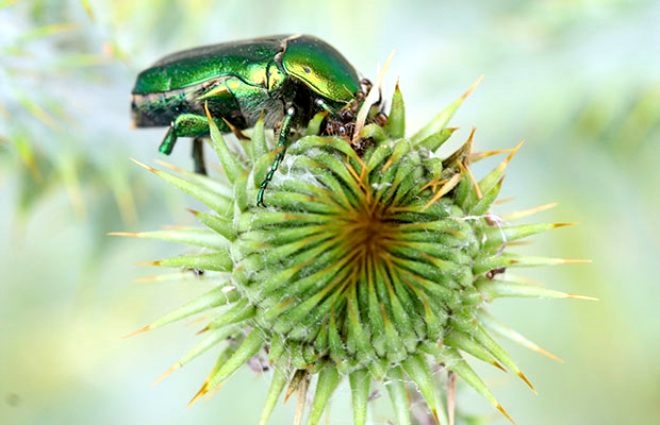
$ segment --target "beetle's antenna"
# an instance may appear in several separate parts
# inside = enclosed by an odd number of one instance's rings
[[[378,102],[380,98],[380,91],[385,74],[395,54],[394,49],[388,56],[380,70],[374,84],[371,87],[357,115],[355,129],[351,143],[355,144],[364,125],[371,106]]]

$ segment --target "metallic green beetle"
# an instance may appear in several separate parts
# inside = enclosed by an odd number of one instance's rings
[[[360,80],[354,68],[338,51],[324,41],[310,35],[281,35],[226,43],[196,48],[167,56],[139,74],[132,93],[132,112],[134,124],[138,127],[170,126],[158,150],[162,153],[170,155],[178,137],[194,137],[193,152],[196,171],[204,173],[200,137],[209,136],[208,122],[204,110],[206,104],[218,128],[224,132],[252,127],[262,115],[267,128],[279,128],[278,145],[280,151],[260,187],[256,204],[263,206],[264,191],[283,158],[288,135],[293,127],[305,125],[317,112],[326,111],[327,115],[323,129],[326,134],[345,134],[349,132],[358,110],[371,84],[366,80]]]

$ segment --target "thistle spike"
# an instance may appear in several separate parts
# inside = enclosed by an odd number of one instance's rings
[[[263,339],[257,330],[252,330],[244,339],[229,359],[224,363],[210,376],[205,384],[207,391],[216,387],[230,375],[232,374],[260,350],[263,348]]]
[[[478,282],[478,286],[483,294],[490,300],[501,297],[537,298],[573,299],[595,301],[597,301],[597,298],[581,295],[566,293],[564,292],[531,285],[503,280],[486,280]]]
[[[341,378],[336,368],[328,365],[319,372],[315,395],[311,405],[308,423],[311,425],[318,425],[322,415],[331,397],[339,383]]]
[[[447,357],[450,370],[455,373],[465,382],[488,401],[491,405],[501,412],[503,416],[513,424],[515,424],[514,420],[498,401],[486,385],[477,374],[462,357],[459,353],[451,349],[444,349],[443,351],[445,356]]]
[[[249,145],[251,147],[252,157],[253,162],[269,153],[270,149],[267,142],[266,137],[264,123],[264,117],[262,113],[256,123],[252,131],[251,135],[251,139]]]
[[[219,329],[231,325],[240,323],[252,318],[256,315],[256,309],[244,300],[240,300],[232,305],[228,310],[222,312],[220,315],[210,322],[202,329],[197,333],[199,334],[204,333],[210,330]]]
[[[441,400],[437,385],[425,359],[421,356],[417,355],[413,355],[408,357],[402,364],[402,368],[414,383],[416,384],[419,391],[430,409],[435,422],[441,425],[448,425],[448,420],[446,416],[445,409]]]
[[[537,392],[532,383],[523,372],[519,369],[517,365],[504,349],[480,326],[479,326],[474,330],[473,335],[480,344],[484,346],[495,358],[511,371],[517,375],[536,395]]]
[[[410,404],[410,399],[405,384],[404,375],[399,367],[395,367],[388,373],[390,380],[385,384],[388,391],[397,420],[397,425],[411,425]]]
[[[532,208],[527,209],[504,215],[503,218],[506,221],[514,221],[530,216],[538,214],[538,213],[552,209],[558,206],[558,203],[554,202],[545,204]]]
[[[192,269],[213,271],[226,272],[231,271],[232,264],[227,247],[222,251],[204,254],[198,254],[186,255],[157,260],[145,263],[147,265],[163,267],[183,268]]]
[[[498,165],[489,173],[483,178],[479,182],[479,187],[481,192],[485,192],[489,191],[492,187],[498,184],[501,180],[504,175],[506,169],[515,155],[516,155],[522,146],[523,146],[524,142],[521,142],[513,148],[508,154],[502,162]]]
[[[502,371],[506,371],[505,367],[498,361],[482,345],[478,343],[472,338],[462,332],[454,331],[447,336],[444,341],[445,344],[465,352],[478,359],[491,364]]]
[[[235,240],[237,236],[230,220],[215,214],[202,212],[192,209],[187,210],[204,225],[208,228],[229,241]]]
[[[283,392],[284,389],[288,380],[288,376],[283,367],[276,366],[273,370],[273,374],[270,389],[269,387],[268,393],[259,422],[259,425],[266,425],[271,416],[277,402]]]
[[[232,195],[230,188],[225,182],[218,181],[198,172],[189,170],[166,161],[156,160],[156,163],[169,171],[181,176],[190,184],[198,185],[201,188],[211,192],[220,194],[226,197],[231,197]]]
[[[544,349],[535,343],[531,341],[518,332],[496,320],[495,318],[483,311],[480,317],[480,322],[489,329],[495,333],[530,350],[545,356],[557,362],[563,363],[562,359],[549,351]]]
[[[164,230],[160,231],[140,232],[112,232],[107,235],[112,236],[116,236],[137,238],[157,240],[172,242],[214,250],[226,249],[227,243],[218,237],[217,233],[195,228],[185,228],[181,228]]]
[[[354,425],[366,425],[369,396],[372,380],[372,379],[369,373],[366,369],[358,369],[350,374],[349,377],[352,397],[353,419]]]
[[[131,336],[155,329],[162,326],[178,321],[209,309],[215,308],[238,300],[239,294],[234,291],[226,292],[224,286],[218,286],[199,297],[165,315],[153,322],[128,335]]]
[[[153,173],[165,181],[175,186],[185,193],[186,193],[220,214],[228,214],[232,209],[232,204],[231,199],[210,191],[198,185],[188,181],[144,164],[136,160],[132,160],[138,165]]]
[[[189,407],[193,406],[197,401],[207,394],[208,394],[211,389],[209,385],[210,380],[213,375],[217,373],[223,365],[233,357],[238,347],[236,344],[231,344],[226,346],[222,352],[218,356],[215,363],[214,367],[206,378],[199,390],[195,394],[188,403]]]
[[[425,126],[417,132],[410,138],[410,142],[414,145],[419,143],[428,137],[446,127],[447,124],[456,111],[467,97],[469,96],[482,80],[483,76],[475,81],[470,88],[466,91],[457,99],[446,108],[438,114]]]
[[[392,99],[390,111],[385,129],[392,139],[397,139],[405,136],[405,104],[401,92],[399,82],[397,81]]]
[[[227,339],[236,329],[226,328],[225,329],[217,330],[211,333],[205,338],[197,344],[182,357],[166,370],[161,376],[156,379],[156,383],[159,383],[175,371],[179,369],[205,352],[221,343],[222,341]]]
[[[204,102],[204,109],[209,125],[210,136],[214,150],[223,168],[225,175],[230,183],[236,182],[239,176],[246,173],[245,169],[235,153],[231,152],[210,113],[208,106],[208,102]]]

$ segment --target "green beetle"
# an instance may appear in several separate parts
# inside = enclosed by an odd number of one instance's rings
[[[161,153],[170,154],[178,137],[194,137],[193,152],[196,171],[205,173],[200,138],[209,135],[208,123],[204,110],[206,104],[218,128],[224,132],[251,128],[262,115],[267,128],[279,128],[278,143],[280,151],[260,187],[257,202],[262,207],[265,189],[283,158],[288,135],[292,128],[305,125],[318,111],[328,113],[321,132],[350,136],[356,113],[370,87],[368,80],[360,80],[354,68],[338,51],[324,41],[310,35],[281,35],[238,41],[190,49],[167,56],[139,74],[132,92],[132,114],[135,127],[169,127],[159,149]]]

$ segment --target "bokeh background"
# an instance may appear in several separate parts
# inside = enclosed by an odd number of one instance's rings
[[[334,44],[365,76],[373,78],[392,49],[396,52],[383,88],[388,98],[398,77],[407,101],[408,131],[412,132],[482,75],[486,77],[454,119],[457,142],[477,126],[475,145],[480,150],[511,147],[524,139],[526,143],[509,168],[501,213],[551,202],[560,204],[536,220],[575,222],[579,225],[544,235],[522,248],[526,253],[593,260],[592,264],[530,270],[529,275],[556,289],[595,296],[601,301],[504,300],[493,304],[495,314],[565,360],[563,365],[514,346],[506,346],[538,387],[537,397],[511,376],[485,370],[497,396],[520,424],[660,424],[660,57],[660,3],[653,1],[591,0],[500,1],[496,2],[388,0],[373,1],[131,0],[0,0],[0,424],[256,424],[269,379],[244,368],[215,397],[190,409],[185,406],[214,362],[212,353],[192,363],[157,386],[152,381],[193,344],[197,324],[185,323],[129,339],[123,336],[206,289],[210,283],[198,280],[140,283],[135,281],[156,272],[138,263],[179,253],[179,246],[106,236],[111,231],[156,229],[171,223],[193,223],[185,208],[194,204],[130,162],[131,157],[151,164],[160,158],[156,149],[165,131],[129,128],[129,95],[137,72],[166,53],[198,45],[278,33],[312,33]],[[458,396],[461,410],[483,415],[485,423],[506,423],[485,402],[465,388]],[[348,392],[344,390],[333,405],[330,424],[350,424]],[[291,423],[293,404],[278,407],[271,424]],[[189,167],[188,149],[180,147],[168,161]],[[387,409],[374,414],[374,423],[387,424]]]

